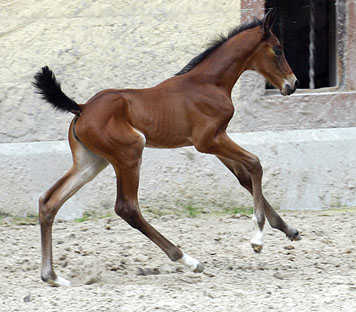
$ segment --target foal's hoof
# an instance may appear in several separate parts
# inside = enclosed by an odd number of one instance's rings
[[[52,279],[43,280],[49,284],[50,286],[57,287],[69,287],[71,285],[70,281],[63,278],[59,276],[57,276],[54,280]]]
[[[195,273],[200,273],[204,271],[204,267],[203,264],[199,263],[195,269],[192,271]]]
[[[188,267],[192,272],[199,273],[203,271],[204,269],[203,265],[196,259],[192,257],[187,254],[183,253],[183,257],[180,259],[178,261]]]
[[[251,246],[253,249],[255,253],[260,253],[262,250],[264,241],[263,238],[263,233],[261,232],[257,233],[250,241]]]
[[[254,252],[257,253],[261,253],[263,247],[264,246],[256,243],[251,242],[251,247],[252,247]]]
[[[292,241],[298,241],[302,239],[301,235],[297,229],[291,228],[290,228],[288,232],[287,237]]]

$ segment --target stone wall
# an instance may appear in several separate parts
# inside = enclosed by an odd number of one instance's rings
[[[320,210],[330,208],[346,209],[356,207],[356,128],[340,128],[332,129],[252,132],[231,135],[234,140],[243,147],[259,156],[264,170],[263,185],[264,193],[273,207],[286,210]],[[198,153],[192,146],[175,150],[149,149],[144,150],[139,193],[140,205],[144,212],[151,211],[157,214],[174,213],[188,214],[189,206],[200,212],[228,213],[243,207],[248,208],[253,207],[253,200],[250,194],[240,186],[237,180],[231,173],[215,156]],[[49,141],[44,142],[0,144],[0,213],[22,216],[37,214],[39,196],[60,178],[71,165],[71,157],[67,141]],[[59,214],[59,218],[70,219],[82,217],[83,211],[104,215],[108,212],[112,213],[116,197],[116,181],[113,170],[110,165],[104,172],[83,188],[65,204]]]
[[[333,87],[313,90],[298,90],[292,97],[285,98],[265,89],[265,81],[254,73],[248,72],[242,76],[237,101],[238,110],[232,126],[233,131],[279,130],[296,129],[305,129],[339,127],[355,127],[356,123],[355,115],[356,107],[356,53],[356,38],[355,34],[356,12],[356,0],[336,0],[335,4],[336,8],[336,51],[337,85]],[[242,22],[248,20],[250,14],[263,15],[265,0],[241,0]]]
[[[264,13],[263,1],[222,1],[204,0],[196,2],[186,0],[176,1],[153,0],[149,1],[81,1],[50,1],[21,0],[0,3],[0,52],[2,56],[0,82],[0,142],[21,142],[65,139],[68,125],[71,116],[54,112],[34,94],[31,84],[34,73],[44,65],[49,65],[61,81],[65,92],[80,103],[84,103],[99,90],[106,88],[139,88],[152,86],[173,75],[195,56],[204,50],[207,43],[221,32],[225,33],[240,22],[249,20],[255,15],[262,17]],[[282,130],[356,126],[353,113],[356,105],[355,80],[356,56],[352,51],[356,50],[356,38],[353,31],[356,13],[355,1],[341,0],[338,24],[344,31],[338,34],[338,48],[342,52],[338,61],[342,79],[336,88],[313,91],[301,90],[291,97],[287,98],[266,91],[264,79],[252,71],[243,74],[238,85],[233,89],[233,100],[237,110],[229,128],[229,132],[245,132],[267,130]]]
[[[18,0],[0,4],[0,54],[2,58],[0,81],[0,142],[21,142],[66,139],[67,130],[71,116],[53,112],[49,105],[39,99],[31,85],[34,73],[44,65],[48,65],[62,82],[64,91],[80,103],[84,103],[97,92],[106,88],[140,88],[152,86],[172,76],[182,68],[195,56],[204,50],[207,43],[222,32],[226,33],[229,29],[238,25],[240,16],[239,1],[215,1],[211,0],[193,1],[165,1],[161,0],[147,1],[131,0],[88,1]]]
[[[152,86],[173,75],[195,56],[204,50],[208,42],[221,32],[225,33],[231,28],[255,15],[262,18],[264,12],[263,1],[240,0],[230,1],[204,0],[200,1],[126,0],[115,1],[111,0],[83,1],[16,0],[0,2],[0,54],[2,58],[0,76],[0,212],[22,215],[37,213],[37,198],[69,168],[71,161],[66,139],[71,115],[55,112],[35,94],[31,82],[36,71],[45,65],[50,66],[62,83],[64,91],[80,103],[84,103],[99,90],[107,88],[140,88]],[[236,141],[259,156],[265,168],[264,184],[266,193],[275,207],[283,209],[318,209],[355,206],[355,129],[356,95],[355,91],[356,69],[356,38],[353,31],[356,13],[355,1],[344,1],[345,34],[338,42],[344,52],[340,64],[343,83],[336,88],[314,92],[300,91],[290,97],[285,97],[265,91],[265,80],[254,72],[244,73],[232,93],[236,111],[228,130]],[[147,150],[144,157],[140,195],[142,206],[151,209],[182,209],[190,204],[203,209],[229,209],[235,206],[252,206],[252,200],[245,190],[236,187],[237,181],[214,157],[197,154],[193,148],[168,151]],[[85,209],[112,208],[115,197],[115,181],[111,169],[106,169],[105,173],[66,204],[62,218],[79,217]],[[350,129],[306,130],[316,128],[334,128],[338,127]]]

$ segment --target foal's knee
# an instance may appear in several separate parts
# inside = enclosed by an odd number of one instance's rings
[[[256,175],[260,177],[262,177],[263,173],[263,169],[259,159],[257,156],[255,156],[251,158],[248,163],[249,163],[249,170],[252,175]]]
[[[51,203],[48,197],[49,196],[42,195],[39,199],[39,220],[41,224],[47,224],[53,222],[55,215],[55,213],[57,209],[56,205],[52,204]]]

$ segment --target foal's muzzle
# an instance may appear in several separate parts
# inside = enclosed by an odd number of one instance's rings
[[[290,95],[295,92],[296,88],[299,86],[299,82],[295,76],[293,74],[293,76],[288,79],[289,80],[284,80],[283,89],[282,87],[281,94],[284,96]]]

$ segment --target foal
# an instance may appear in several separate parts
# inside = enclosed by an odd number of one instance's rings
[[[70,282],[58,276],[53,269],[52,254],[52,227],[55,216],[60,207],[85,184],[91,180],[109,164],[113,165],[117,178],[117,197],[114,211],[133,227],[139,230],[163,250],[172,261],[179,261],[195,272],[201,272],[203,268],[199,261],[184,253],[152,227],[144,218],[139,209],[137,194],[142,152],[144,147],[173,148],[192,145],[200,152],[215,155],[234,174],[241,184],[252,194],[254,201],[254,213],[253,218],[255,229],[251,243],[254,251],[260,252],[263,245],[263,229],[266,216],[272,227],[283,231],[290,240],[300,240],[299,232],[292,227],[288,226],[272,208],[263,195],[261,186],[262,168],[257,157],[239,146],[229,138],[225,131],[234,111],[231,96],[231,91],[240,75],[246,70],[254,70],[260,73],[281,91],[281,95],[291,95],[295,90],[298,83],[284,56],[283,51],[278,40],[271,31],[274,19],[272,13],[267,13],[262,20],[255,19],[252,23],[243,24],[231,31],[229,35],[215,42],[205,51],[196,57],[175,76],[154,87],[145,89],[104,90],[98,93],[85,104],[78,104],[63,93],[52,71],[45,67],[35,75],[35,85],[42,97],[60,111],[70,112],[76,115],[71,123],[69,130],[69,143],[72,151],[73,167],[39,199],[39,217],[41,229],[42,253],[41,277],[43,281],[56,286],[69,286]]]

